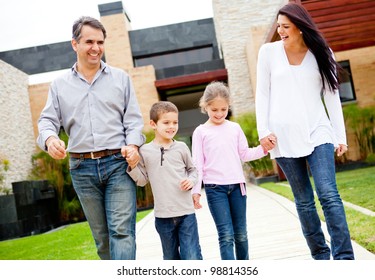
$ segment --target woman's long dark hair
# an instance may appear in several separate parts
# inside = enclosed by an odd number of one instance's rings
[[[326,82],[328,82],[329,89],[332,91],[339,88],[338,71],[341,71],[341,67],[333,58],[331,49],[329,47],[324,37],[318,29],[310,15],[304,7],[295,3],[288,3],[279,10],[278,15],[285,15],[302,33],[303,39],[308,48],[314,55],[318,65],[320,74],[322,78],[323,89],[326,89]]]

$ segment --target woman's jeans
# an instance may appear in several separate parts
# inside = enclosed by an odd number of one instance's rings
[[[199,239],[196,216],[194,212],[193,214],[186,215],[178,217],[164,218],[155,218],[155,226],[161,240],[163,252],[163,260],[202,260],[201,249]]]
[[[249,260],[247,231],[246,216],[246,204],[247,196],[242,196],[240,188],[240,184],[222,185],[204,184],[208,205],[216,226],[218,234],[221,258],[223,260]]]
[[[134,260],[136,247],[135,240],[136,206],[136,185],[126,172],[127,167],[127,163],[120,153],[98,159],[80,159],[70,158],[70,169],[73,185],[80,201],[87,220],[96,244],[98,256],[102,259],[125,260]]]
[[[344,209],[336,184],[334,158],[334,146],[331,144],[325,144],[317,146],[311,154],[305,157],[297,158],[276,158],[277,162],[285,174],[291,186],[294,195],[296,206],[304,236],[310,249],[312,257],[317,260],[326,260],[330,259],[330,249],[326,244],[319,217],[315,206],[313,189],[310,180],[307,165],[308,162],[315,185],[315,189],[324,213],[327,228],[331,238],[331,247],[333,259],[337,260],[350,259],[354,259],[354,255]]]

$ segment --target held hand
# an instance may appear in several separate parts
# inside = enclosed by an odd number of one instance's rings
[[[202,207],[202,205],[200,203],[200,194],[193,194],[192,199],[193,197],[194,208],[197,209],[201,209]]]
[[[121,152],[122,155],[126,160],[131,168],[132,169],[139,163],[140,157],[138,150],[138,147],[134,145],[128,145],[122,147]]]
[[[347,146],[343,144],[339,144],[339,146],[336,150],[337,156],[341,156],[348,150]]]
[[[188,191],[188,190],[192,189],[193,185],[193,183],[188,179],[184,179],[180,181],[180,189],[184,191]]]
[[[277,137],[272,133],[267,136],[261,139],[260,138],[260,143],[264,150],[267,151],[272,150],[275,146],[277,142]]]
[[[52,158],[57,159],[64,159],[66,156],[66,150],[64,141],[61,140],[54,137],[49,137],[46,142],[48,153]]]

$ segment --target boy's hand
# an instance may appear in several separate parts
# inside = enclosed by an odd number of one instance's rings
[[[193,183],[188,179],[183,179],[182,181],[181,179],[180,185],[180,189],[184,191],[188,191],[188,190],[192,189],[193,185]]]
[[[200,203],[200,194],[193,194],[192,199],[193,197],[194,208],[197,209],[201,209],[202,207],[202,205]]]
[[[121,150],[122,156],[125,158],[129,165],[131,169],[134,169],[139,162],[140,158],[140,156],[138,150],[139,149],[137,146],[133,145],[126,145],[128,146],[123,146]]]

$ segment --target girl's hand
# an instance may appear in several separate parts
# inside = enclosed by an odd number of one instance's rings
[[[261,139],[260,138],[260,143],[264,150],[267,151],[272,150],[275,146],[277,142],[277,138],[272,132],[271,134]]]
[[[195,209],[199,209],[203,207],[202,206],[200,203],[200,194],[193,194],[192,198],[193,198],[194,207]]]

